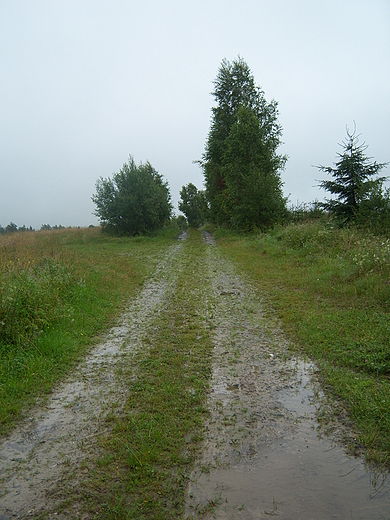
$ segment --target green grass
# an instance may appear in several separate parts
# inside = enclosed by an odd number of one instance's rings
[[[224,230],[216,230],[219,244],[226,255],[235,260],[260,288],[269,304],[274,309],[294,344],[317,362],[324,385],[328,392],[342,400],[359,434],[355,449],[360,445],[365,445],[367,458],[388,464],[390,460],[390,314],[390,240],[380,238],[352,229],[335,229],[319,221],[282,227],[270,233],[247,236],[240,236]]]
[[[89,514],[94,514],[96,518],[119,519],[151,519],[182,518],[184,504],[184,496],[188,475],[199,447],[205,410],[204,404],[211,372],[211,360],[212,346],[204,314],[209,305],[204,298],[203,288],[204,278],[204,255],[205,247],[198,232],[192,231],[184,245],[185,249],[180,263],[176,268],[180,271],[174,293],[153,325],[153,329],[145,332],[144,345],[134,360],[136,368],[135,377],[132,363],[122,375],[130,386],[124,414],[119,418],[114,409],[108,420],[113,430],[100,441],[100,454],[89,473],[89,479],[80,491],[79,502],[88,505]],[[75,500],[75,489],[70,494]]]
[[[151,273],[162,250],[171,243],[180,230],[172,227],[153,237],[123,238],[113,238],[101,233],[99,229],[68,229],[39,232],[16,233],[0,237],[0,433],[5,433],[38,396],[43,396],[64,378],[102,333],[112,325],[125,303],[141,286],[145,277]]]

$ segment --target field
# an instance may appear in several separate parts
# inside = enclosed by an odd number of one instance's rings
[[[0,433],[6,432],[20,416],[23,407],[31,405],[38,396],[44,396],[63,378],[108,328],[113,324],[124,304],[138,289],[154,267],[162,250],[178,234],[178,229],[171,229],[156,238],[112,238],[101,234],[98,228],[15,233],[0,236],[0,387],[1,396],[0,419]]]

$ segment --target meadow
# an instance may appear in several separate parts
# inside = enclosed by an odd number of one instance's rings
[[[112,325],[126,302],[137,291],[156,264],[161,252],[177,235],[179,230],[174,226],[154,237],[115,238],[101,233],[100,228],[74,228],[35,232],[31,231],[11,233],[0,236],[0,420],[0,433],[7,432],[26,409],[39,397],[43,397],[69,373],[86,353]]]
[[[356,431],[356,439],[350,447],[352,453],[365,452],[367,459],[388,465],[390,459],[390,239],[373,235],[366,231],[353,228],[335,229],[328,220],[314,219],[277,228],[270,232],[243,236],[221,229],[214,230],[218,243],[226,255],[233,259],[254,282],[262,293],[268,309],[279,318],[284,330],[291,339],[291,348],[296,349],[316,362],[323,387],[334,400],[332,409],[324,409],[321,418],[323,424],[330,423],[333,414],[346,412]]]

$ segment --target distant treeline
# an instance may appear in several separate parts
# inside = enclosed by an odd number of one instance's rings
[[[5,227],[0,226],[0,235],[1,235],[9,233],[29,231],[37,231],[31,226],[27,227],[24,225],[20,227],[18,227],[15,223],[11,222]],[[48,224],[44,224],[42,225],[41,226],[40,231],[47,230],[52,230],[65,229],[65,226],[60,225],[56,225],[52,226]],[[88,226],[91,227],[95,227],[92,225]],[[78,229],[81,226],[77,226]]]

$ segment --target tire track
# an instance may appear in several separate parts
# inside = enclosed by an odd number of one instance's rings
[[[81,473],[89,471],[81,467],[88,453],[92,452],[97,434],[106,427],[104,419],[112,403],[122,403],[126,390],[118,378],[117,369],[120,363],[129,363],[141,345],[141,340],[145,330],[149,328],[174,289],[179,271],[183,243],[179,242],[167,250],[149,281],[145,283],[141,293],[131,302],[123,315],[104,341],[97,345],[66,381],[53,393],[46,404],[29,412],[29,417],[12,432],[0,446],[0,520],[34,517],[38,514],[54,509],[50,496],[69,468],[80,468]]]
[[[290,520],[345,518],[386,520],[390,509],[390,484],[387,472],[383,473],[365,467],[363,460],[348,457],[343,445],[330,438],[323,438],[316,417],[317,407],[326,400],[317,383],[311,381],[315,367],[289,356],[287,343],[276,321],[265,315],[261,299],[249,282],[238,275],[235,266],[223,256],[210,235],[206,234],[208,271],[211,282],[211,298],[214,310],[212,338],[214,342],[213,373],[208,401],[209,418],[205,424],[203,452],[190,476],[186,507],[186,518],[247,519],[281,516]],[[336,422],[339,432],[350,436],[354,433]]]

